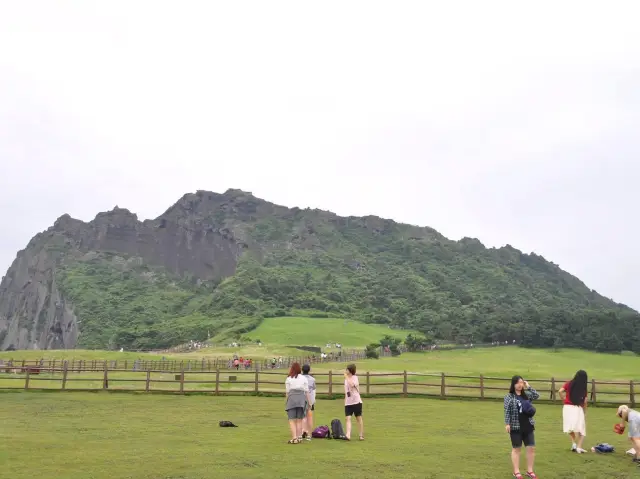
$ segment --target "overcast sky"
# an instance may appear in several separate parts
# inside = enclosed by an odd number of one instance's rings
[[[86,221],[116,205],[129,208],[143,219],[158,216],[186,192],[239,188],[282,205],[328,209],[344,215],[374,214],[408,223],[432,226],[450,238],[476,237],[489,246],[510,245],[544,255],[606,296],[640,309],[640,261],[637,188],[640,177],[640,1],[467,2],[445,1],[243,1],[28,1],[0,0],[0,269],[3,273],[30,238],[65,212]]]

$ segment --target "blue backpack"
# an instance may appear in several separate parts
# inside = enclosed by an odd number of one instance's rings
[[[600,443],[593,448],[595,452],[602,453],[610,453],[614,452],[614,447],[607,443]]]

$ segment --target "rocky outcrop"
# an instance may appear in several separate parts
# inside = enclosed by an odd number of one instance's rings
[[[211,192],[201,192],[186,195],[156,220],[139,221],[136,215],[125,209],[117,207],[110,211],[98,214],[95,219],[88,223],[63,215],[47,230],[35,236],[25,249],[21,251],[0,283],[0,350],[13,349],[34,349],[75,348],[81,327],[72,304],[63,294],[56,279],[57,268],[67,262],[85,259],[98,252],[110,252],[136,262],[162,268],[175,276],[189,276],[203,281],[219,279],[233,275],[240,255],[252,243],[242,226],[232,224],[231,218],[254,215],[259,201],[249,194],[236,190],[230,190],[222,195]]]

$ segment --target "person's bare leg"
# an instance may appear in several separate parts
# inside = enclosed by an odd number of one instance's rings
[[[296,425],[297,437],[300,439],[302,437],[303,429],[303,424],[304,420],[302,419],[297,419],[296,421]]]
[[[578,434],[577,445],[576,443],[578,452],[584,452],[584,450],[582,447],[585,435],[584,437],[582,434]]]
[[[512,450],[511,457],[512,461],[513,471],[514,474],[518,474],[520,472],[519,468],[520,456],[520,448],[513,448]]]
[[[352,423],[351,422],[351,416],[347,416],[345,421],[346,429],[345,433],[348,440],[351,436]]]
[[[631,441],[633,445],[633,447],[635,451],[635,458],[636,460],[640,459],[640,438],[630,438]]]
[[[535,446],[530,446],[532,447],[526,447],[527,465],[527,472],[534,472],[534,468],[535,450]]]
[[[291,439],[297,439],[296,422],[296,420],[289,420],[289,424],[291,435]]]
[[[356,419],[358,424],[359,430],[359,436],[362,440],[364,437],[364,432],[363,417],[361,416],[357,416]]]
[[[310,435],[313,430],[313,411],[309,410],[306,419],[306,429],[305,429],[308,435]]]

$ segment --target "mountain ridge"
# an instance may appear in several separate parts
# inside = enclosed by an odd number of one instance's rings
[[[300,311],[318,315],[329,312],[365,321],[419,329],[426,334],[461,340],[465,337],[532,336],[531,345],[548,345],[549,339],[540,331],[525,333],[529,326],[524,318],[566,313],[569,322],[579,313],[593,319],[608,314],[635,318],[637,311],[602,296],[553,263],[534,253],[525,254],[508,244],[500,248],[486,248],[477,238],[448,239],[432,228],[410,225],[372,215],[343,217],[326,210],[279,206],[236,188],[221,194],[204,190],[186,194],[156,218],[140,221],[135,213],[119,207],[98,214],[88,223],[63,213],[50,228],[34,236],[25,249],[21,250],[0,283],[0,348],[116,347],[157,346],[218,333],[239,334],[256,326],[263,317]],[[600,340],[604,349],[622,340],[618,337]],[[506,330],[493,323],[494,316],[508,322]],[[585,338],[581,347],[597,347]],[[624,327],[616,327],[617,334],[624,336]],[[562,321],[555,319],[553,330]]]

